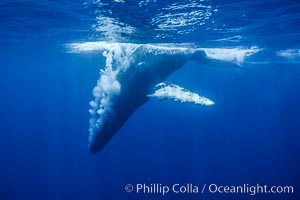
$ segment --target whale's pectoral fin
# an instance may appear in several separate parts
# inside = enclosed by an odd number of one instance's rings
[[[171,83],[165,83],[164,82],[157,84],[155,87],[155,92],[152,94],[148,95],[148,97],[155,98],[162,100],[167,99],[171,99],[175,101],[180,101],[181,103],[188,102],[203,105],[209,106],[214,104],[214,102],[208,99],[190,91],[179,86]]]

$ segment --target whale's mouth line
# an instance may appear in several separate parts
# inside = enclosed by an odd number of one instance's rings
[[[174,59],[179,61],[181,67],[188,58],[195,59],[195,56],[200,56],[202,60],[220,60],[233,63],[238,66],[243,62],[245,57],[249,56],[259,51],[258,47],[244,48],[239,47],[235,48],[204,48],[196,47],[192,44],[143,44],[99,42],[91,42],[73,43],[66,45],[70,52],[76,53],[97,52],[101,52],[105,60],[105,67],[100,70],[100,76],[93,90],[94,99],[90,103],[90,107],[89,111],[90,115],[89,142],[91,152],[97,152],[108,142],[118,129],[118,128],[107,126],[121,126],[124,122],[124,118],[115,120],[113,119],[116,114],[116,102],[120,103],[120,98],[126,98],[127,102],[132,100],[127,96],[122,89],[124,86],[124,74],[131,76],[133,74],[135,80],[143,81],[143,79],[139,78],[140,74],[135,71],[144,71],[143,67],[147,68],[148,76],[152,76],[151,67],[147,61],[150,62],[148,56],[153,57],[154,61],[158,56],[160,65],[168,65],[169,62],[172,65],[180,65],[176,62],[172,61],[161,61],[167,59]],[[192,102],[196,104],[209,106],[215,103],[208,99],[174,84],[169,84],[161,83],[154,93],[141,94],[147,98],[170,99],[181,102]],[[155,74],[164,73],[163,78],[175,71],[175,68],[168,72],[163,71],[170,66],[159,66],[155,63]],[[131,86],[133,90],[141,84],[140,82],[135,82]],[[140,100],[134,100],[137,106],[140,105]],[[145,90],[133,91],[133,93],[145,92]],[[124,108],[133,113],[135,109]],[[119,110],[123,108],[118,105]],[[111,130],[111,134],[106,130]],[[125,77],[126,81],[130,78]],[[121,106],[127,107],[126,104]],[[162,78],[162,82],[166,79]]]

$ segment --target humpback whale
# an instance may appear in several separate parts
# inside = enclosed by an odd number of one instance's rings
[[[219,65],[221,61],[227,65],[228,63],[238,67],[245,57],[259,51],[255,48],[247,49],[220,49],[198,48],[164,45],[140,44],[119,43],[91,42],[86,43],[76,43],[69,45],[72,51],[81,52],[101,50],[106,60],[106,67],[100,70],[100,77],[96,85],[93,90],[94,99],[90,103],[90,107],[89,111],[91,116],[90,120],[89,137],[89,149],[91,153],[99,152],[113,137],[127,121],[134,112],[151,98],[164,99],[170,99],[182,102],[189,102],[202,105],[210,106],[215,103],[207,98],[172,83],[163,82],[174,72],[184,66],[187,61],[195,61],[199,63],[210,63]]]

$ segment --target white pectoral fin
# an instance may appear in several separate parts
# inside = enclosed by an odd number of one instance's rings
[[[149,96],[147,97],[156,98],[160,100],[166,99],[170,99],[176,101],[180,101],[181,103],[188,102],[203,105],[209,106],[214,104],[215,103],[207,98],[201,96],[196,93],[194,93],[175,84],[160,83],[155,86],[156,91],[152,94],[148,95]]]

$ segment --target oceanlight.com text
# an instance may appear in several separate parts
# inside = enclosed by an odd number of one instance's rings
[[[228,186],[215,184],[211,184],[209,185],[208,186],[208,191],[211,193],[219,193],[224,194],[222,193],[233,194],[247,194],[251,195],[262,194],[279,194],[283,193],[290,194],[294,193],[294,187],[292,186],[274,186],[262,185],[258,184],[254,185],[245,184],[236,186]]]

